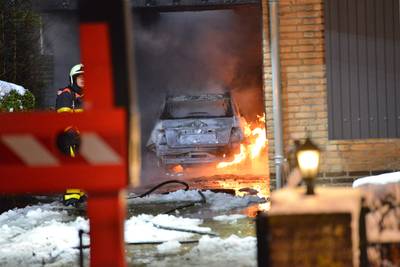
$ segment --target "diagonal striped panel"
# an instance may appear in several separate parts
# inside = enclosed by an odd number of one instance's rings
[[[26,164],[30,166],[55,166],[59,165],[57,158],[48,151],[41,143],[36,140],[34,136],[26,134],[21,135],[5,135],[1,136],[1,141],[12,151]]]
[[[109,164],[118,164],[122,163],[122,159],[117,152],[106,143],[100,136],[95,133],[82,133],[82,143],[80,153],[88,162],[94,165]]]

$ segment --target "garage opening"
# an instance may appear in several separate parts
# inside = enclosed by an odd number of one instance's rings
[[[266,194],[269,190],[269,182],[268,159],[262,81],[262,17],[260,4],[183,6],[179,5],[160,6],[150,1],[142,3],[138,2],[133,10],[134,20],[136,68],[141,116],[142,160],[141,182],[145,185],[153,185],[167,179],[189,180],[193,186],[204,189],[226,188],[233,189],[239,193],[239,189],[250,188]]]

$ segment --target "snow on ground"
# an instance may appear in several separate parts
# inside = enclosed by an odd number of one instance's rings
[[[78,230],[89,231],[88,220],[81,217],[73,218],[69,217],[65,211],[60,211],[58,204],[46,204],[41,206],[33,206],[22,209],[17,209],[6,212],[0,215],[0,266],[40,266],[44,263],[56,266],[72,266],[76,263],[78,255],[78,250],[73,248],[79,245]],[[155,216],[142,214],[138,216],[134,216],[127,220],[125,226],[125,240],[128,242],[163,241],[184,240],[191,238],[194,234],[175,231],[170,231],[156,228],[153,224],[165,226],[207,232],[211,232],[210,228],[197,226],[202,224],[202,220],[177,217],[170,215],[161,215]],[[86,236],[84,244],[90,243]]]
[[[125,242],[136,242],[157,241],[162,242],[174,240],[186,240],[192,237],[194,234],[184,232],[165,230],[157,228],[154,224],[158,225],[190,230],[194,230],[206,233],[211,231],[211,229],[207,227],[201,227],[197,226],[203,223],[203,221],[199,219],[192,219],[163,214],[155,216],[143,214],[138,216],[134,216],[127,220],[125,226]]]
[[[179,252],[181,245],[178,241],[174,240],[176,241],[171,241],[165,242],[157,246],[157,249],[159,253],[163,254],[174,253]]]
[[[206,236],[202,237],[199,241],[199,244],[193,248],[190,252],[180,256],[170,257],[160,261],[151,262],[149,266],[160,267],[166,266],[171,267],[177,266],[178,267],[187,266],[190,259],[190,266],[224,267],[232,266],[239,267],[253,267],[257,266],[256,249],[256,237],[250,237],[240,238],[234,235],[232,235],[225,239],[217,238],[219,237],[213,238]]]
[[[88,230],[87,221],[79,216],[73,220],[69,217],[65,211],[57,211],[51,210],[55,207],[49,204],[39,206],[35,206],[12,210],[4,213],[0,215],[0,266],[42,266],[44,261],[47,266],[72,266],[76,260],[77,250],[73,249],[72,246],[77,246],[79,241],[77,231],[80,229]]]
[[[252,203],[262,203],[266,201],[264,199],[256,196],[249,195],[242,197],[233,196],[225,193],[215,193],[211,191],[205,191],[203,193],[206,199],[207,204],[210,205],[211,210],[218,211],[230,210],[236,208],[240,208],[245,207]],[[142,198],[132,198],[128,200],[128,204],[138,204],[161,203],[171,202],[192,201],[200,201],[201,198],[197,190],[180,190],[167,194],[152,194],[148,196]],[[133,197],[133,195],[129,196]]]
[[[26,90],[25,88],[19,85],[18,85],[0,80],[0,99],[6,95],[9,94],[10,91],[14,90],[18,92],[18,93],[22,95],[25,94]]]
[[[0,214],[0,266],[50,266],[77,266],[79,250],[74,248],[79,245],[78,229],[89,231],[88,219],[71,216],[59,202],[54,203],[30,206],[20,209],[11,210]],[[159,253],[170,253],[179,250],[180,245],[175,241],[192,240],[195,234],[161,229],[156,225],[198,231],[205,233],[211,232],[210,228],[200,226],[204,222],[200,219],[186,218],[163,214],[157,216],[142,214],[127,219],[125,223],[125,238],[126,242],[164,241],[157,249]],[[234,236],[224,240],[219,238],[208,238],[204,236],[196,247],[189,252],[187,256],[195,258],[196,262],[207,264],[211,266],[255,266],[255,239],[251,237],[241,238]],[[241,198],[219,193],[205,192],[207,201],[214,210],[224,210],[245,206],[260,199],[254,196]],[[153,201],[160,201],[164,202],[186,200],[201,200],[197,191],[183,191],[165,195],[151,196],[143,200],[135,198],[134,203]],[[217,217],[216,220],[231,221],[237,220],[244,215],[236,215]],[[83,244],[89,244],[89,238],[84,234]]]
[[[242,214],[233,214],[231,215],[222,215],[213,217],[213,220],[221,222],[227,222],[232,224],[237,222],[238,219],[242,219],[247,217],[246,216]]]
[[[370,184],[382,184],[380,185],[391,183],[400,183],[400,172],[394,172],[390,173],[387,173],[379,175],[360,178],[358,179],[353,182],[353,187],[357,187]]]

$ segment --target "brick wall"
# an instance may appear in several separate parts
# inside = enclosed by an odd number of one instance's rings
[[[308,130],[313,141],[322,149],[321,164],[321,181],[327,183],[349,183],[355,178],[366,175],[396,170],[400,170],[400,139],[369,139],[349,141],[336,141],[328,140],[328,122],[326,76],[324,53],[324,7],[323,0],[280,0],[280,48],[282,91],[282,104],[284,143],[285,153],[291,149],[294,139],[304,140]],[[264,87],[269,145],[270,169],[274,173],[274,144],[272,110],[271,68],[270,58],[268,0],[262,0],[263,9]]]

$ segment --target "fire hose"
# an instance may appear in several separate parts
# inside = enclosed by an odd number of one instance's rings
[[[172,231],[176,231],[197,234],[201,235],[218,236],[218,234],[211,232],[206,232],[189,229],[178,228],[167,226],[160,225],[152,222],[148,220],[144,221],[151,224],[154,227],[160,229]],[[142,198],[149,195],[153,192],[162,187],[168,184],[175,183],[180,184],[185,186],[185,191],[189,190],[189,185],[185,182],[178,180],[169,180],[159,184],[155,186],[149,190],[143,193],[138,196],[128,197],[128,199]],[[162,214],[169,214],[178,210],[194,206],[197,204],[206,204],[206,199],[203,193],[199,190],[197,191],[201,198],[201,200],[192,202],[191,203],[179,206],[161,213]],[[83,245],[83,234],[89,234],[89,232],[86,232],[81,229],[79,231],[79,247],[72,247],[79,250],[79,262],[81,267],[83,267],[83,249],[87,249],[90,248],[90,244],[88,245]],[[164,242],[158,241],[149,241],[147,242],[126,242],[125,245],[158,245]],[[178,241],[182,244],[187,244],[198,243],[198,240],[188,240],[184,241]]]
[[[185,186],[185,191],[189,190],[189,185],[185,182],[178,180],[168,180],[157,185],[152,188],[144,193],[138,196],[128,197],[128,199],[142,198],[148,195],[149,195],[156,190],[168,184],[174,183],[181,184]],[[203,193],[199,190],[197,191],[201,198],[201,200],[197,201],[184,205],[179,206],[167,211],[166,211],[161,214],[169,214],[177,210],[186,208],[194,206],[197,204],[204,204],[206,203],[206,199]]]

